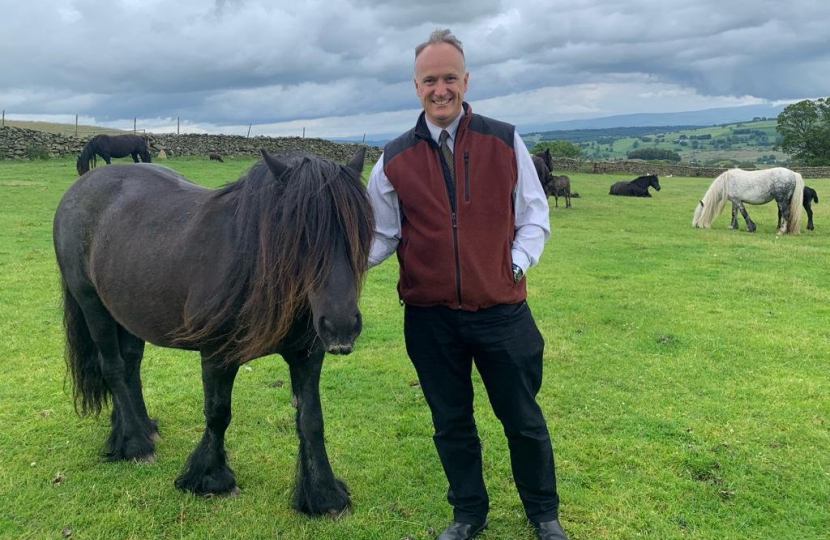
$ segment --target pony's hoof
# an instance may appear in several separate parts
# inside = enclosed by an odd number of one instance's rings
[[[224,498],[235,497],[241,494],[241,490],[238,486],[234,486],[230,491],[222,493],[207,493],[203,494],[203,498]]]
[[[347,516],[351,514],[349,506],[340,510],[334,509],[329,510],[326,515],[331,519],[336,521],[342,517]]]
[[[134,457],[132,461],[135,463],[145,463],[152,464],[156,463],[156,457],[154,453],[150,453],[143,456]]]

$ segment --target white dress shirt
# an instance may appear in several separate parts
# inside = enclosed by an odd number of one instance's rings
[[[526,272],[528,267],[538,263],[546,240],[550,234],[549,209],[547,198],[539,181],[534,164],[526,147],[518,132],[514,130],[514,148],[518,170],[518,180],[513,192],[515,225],[515,235],[511,250],[512,262]],[[370,173],[368,192],[374,212],[375,222],[375,232],[369,256],[369,267],[376,266],[394,253],[401,238],[401,217],[398,196],[383,169],[384,158],[382,154]],[[442,130],[446,129],[449,134],[448,145],[453,149],[456,134],[463,110],[448,128],[441,128],[426,120],[431,136],[437,143]]]

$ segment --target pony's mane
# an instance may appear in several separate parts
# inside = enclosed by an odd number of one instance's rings
[[[260,161],[241,178],[215,191],[210,198],[217,200],[233,196],[236,207],[233,218],[237,235],[235,243],[235,268],[225,281],[227,287],[208,302],[195,314],[187,320],[178,337],[182,342],[222,338],[220,351],[228,362],[240,362],[276,351],[277,344],[286,336],[295,320],[309,310],[308,294],[319,288],[330,272],[333,263],[332,256],[343,242],[354,276],[354,288],[360,289],[368,264],[368,256],[374,227],[371,207],[359,174],[350,168],[316,156],[294,156],[288,160],[289,169],[276,180],[267,165]]]
[[[701,200],[695,210],[692,223],[694,227],[708,228],[711,224],[722,212],[726,204],[728,189],[728,181],[729,169],[718,176],[712,183]]]

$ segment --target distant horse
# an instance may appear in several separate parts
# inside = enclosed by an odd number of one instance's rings
[[[561,196],[565,198],[566,202],[566,208],[571,207],[571,199],[572,195],[570,189],[570,178],[565,175],[552,175],[549,185],[549,191],[548,195],[553,195],[555,199],[555,208],[558,208],[558,198]]]
[[[215,191],[199,186],[170,169],[154,165],[122,164],[96,169],[77,180],[64,194],[54,217],[54,244],[62,280],[67,347],[67,366],[74,383],[75,408],[82,414],[97,413],[112,397],[112,429],[105,446],[106,460],[155,461],[156,422],[148,416],[141,388],[140,369],[145,343],[201,352],[206,430],[174,484],[195,494],[227,494],[237,492],[235,477],[226,460],[224,438],[231,419],[231,395],[235,376],[244,362],[276,352],[282,355],[289,367],[294,397],[299,448],[293,506],[307,514],[338,514],[351,505],[346,485],[334,476],[325,449],[319,383],[324,353],[349,354],[363,326],[357,301],[373,233],[372,209],[360,178],[366,150],[360,149],[345,166],[314,156],[283,160],[267,154],[241,178]]]
[[[548,189],[548,185],[551,179],[550,176],[551,170],[546,164],[543,158],[542,158],[537,154],[531,156],[540,183],[547,194]]]
[[[568,176],[563,175],[561,176],[553,175],[553,170],[552,157],[548,148],[543,151],[536,152],[532,157],[538,174],[542,183],[546,196],[554,196],[555,200],[555,208],[558,208],[558,198],[561,196],[566,198],[566,208],[571,206],[570,200],[572,196],[570,190],[570,180]],[[544,174],[545,181],[542,180],[542,174]]]
[[[738,229],[737,212],[740,211],[746,222],[748,232],[754,232],[757,228],[744,207],[744,203],[759,205],[775,200],[778,206],[778,234],[790,233],[798,235],[800,231],[801,209],[804,193],[804,183],[800,174],[785,168],[776,168],[753,171],[746,171],[739,169],[731,169],[718,176],[713,182],[695,209],[692,223],[693,227],[708,228],[712,222],[723,210],[727,200],[732,202],[732,218],[729,229]]]
[[[78,174],[82,175],[90,170],[90,163],[95,166],[96,155],[100,155],[107,164],[111,164],[111,157],[120,158],[130,155],[135,163],[139,163],[139,156],[143,162],[150,163],[151,159],[147,141],[144,137],[132,134],[113,135],[100,134],[95,136],[86,144],[78,158],[76,166]]]
[[[814,230],[813,219],[813,214],[811,206],[811,202],[819,203],[819,201],[815,190],[805,185],[803,192],[803,205],[808,215],[808,219],[807,230]]]
[[[215,160],[224,163],[224,162],[220,154],[212,152],[210,153],[209,154],[209,160]]]
[[[657,191],[661,190],[658,177],[655,175],[645,175],[628,182],[624,181],[617,182],[610,187],[609,195],[613,195],[643,197],[652,197],[647,188],[652,187]]]

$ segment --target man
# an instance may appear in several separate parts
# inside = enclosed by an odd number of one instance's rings
[[[567,540],[558,520],[558,499],[552,447],[545,421],[535,397],[542,383],[543,341],[527,305],[524,272],[538,260],[549,232],[548,205],[527,149],[513,126],[472,113],[472,108],[463,101],[469,79],[461,43],[447,30],[438,30],[416,49],[414,84],[424,110],[413,129],[388,144],[370,176],[369,193],[375,212],[376,232],[370,256],[370,267],[379,264],[396,250],[400,266],[399,295],[405,306],[404,330],[406,346],[432,414],[435,431],[434,442],[449,483],[447,498],[454,510],[454,520],[435,540],[467,540],[486,528],[489,502],[482,474],[481,447],[473,415],[472,365],[475,361],[495,413],[503,425],[509,444],[513,474],[526,513],[541,540]]]

